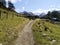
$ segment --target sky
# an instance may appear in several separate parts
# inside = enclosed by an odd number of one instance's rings
[[[38,13],[44,13],[42,12],[47,13],[48,11],[55,10],[60,10],[60,0],[10,0],[14,5],[16,9],[14,9],[18,12],[24,12],[22,11],[32,12],[37,14]],[[5,0],[7,1],[9,0]]]

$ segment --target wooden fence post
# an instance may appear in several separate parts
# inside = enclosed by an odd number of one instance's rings
[[[8,13],[6,11],[6,19],[8,19]]]
[[[7,9],[8,12],[6,12],[6,19],[8,19],[8,16],[10,15],[8,15],[9,11]]]
[[[12,18],[14,18],[14,14],[12,14]]]
[[[0,11],[0,20],[1,18],[1,9]]]

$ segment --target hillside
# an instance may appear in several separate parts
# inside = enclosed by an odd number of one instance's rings
[[[24,25],[29,21],[29,19],[19,16],[19,17],[17,16],[18,14],[15,12],[0,8],[0,44],[3,44],[3,45],[12,45],[12,42],[18,37],[18,32],[20,32]],[[20,15],[20,14],[19,14]]]
[[[45,19],[41,19],[37,21],[36,21],[32,28],[33,32],[34,39],[35,41],[35,45],[60,45],[60,24],[55,24],[50,22],[52,21],[46,21]]]

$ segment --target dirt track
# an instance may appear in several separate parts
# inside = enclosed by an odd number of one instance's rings
[[[25,26],[21,32],[20,31],[19,36],[15,42],[15,44],[13,45],[34,45],[34,42],[32,32],[31,28],[34,22],[32,19],[26,26],[25,24]]]

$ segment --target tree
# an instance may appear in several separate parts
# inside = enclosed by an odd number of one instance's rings
[[[6,7],[6,1],[4,0],[0,0],[0,6],[2,7]]]
[[[60,19],[60,11],[51,11],[53,12],[48,12],[47,14],[47,18],[51,18],[49,19],[54,18]]]
[[[52,17],[55,18],[59,18],[59,14],[60,16],[59,11],[53,11],[52,13]]]
[[[9,1],[8,2],[8,9],[13,10],[14,12],[15,8],[14,5],[12,5],[14,4]]]
[[[6,0],[3,0],[3,4],[6,8]]]
[[[48,19],[52,18],[51,17],[51,13],[52,12],[48,11],[47,16]]]

